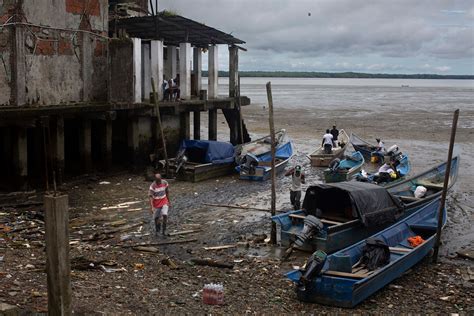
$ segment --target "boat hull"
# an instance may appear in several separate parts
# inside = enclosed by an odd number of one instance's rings
[[[267,169],[263,167],[257,167],[255,171],[255,174],[249,175],[251,174],[246,174],[241,171],[240,172],[239,178],[242,180],[257,181],[264,181],[268,180],[271,176],[271,168]],[[291,157],[279,163],[275,166],[276,174],[278,174],[282,172],[285,168],[291,158]]]
[[[341,130],[340,135],[340,141],[344,142],[344,146],[334,149],[331,154],[324,154],[322,148],[319,149],[310,154],[309,157],[312,167],[328,167],[331,162],[332,161],[337,158],[342,158],[350,142],[350,137],[346,134],[344,130]]]

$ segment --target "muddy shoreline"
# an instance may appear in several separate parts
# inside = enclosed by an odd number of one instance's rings
[[[474,299],[473,283],[464,278],[474,267],[473,262],[454,257],[457,250],[473,248],[473,166],[467,157],[473,157],[473,128],[467,126],[464,120],[474,117],[474,112],[461,113],[460,125],[465,124],[458,131],[456,151],[462,155],[460,177],[448,200],[450,216],[443,237],[441,264],[431,264],[428,258],[397,280],[352,310],[328,307],[316,304],[305,304],[296,300],[292,284],[284,278],[283,273],[304,262],[305,255],[296,254],[283,264],[278,258],[281,250],[256,240],[270,229],[269,213],[259,211],[232,209],[206,206],[205,203],[228,204],[270,208],[270,182],[260,183],[241,182],[235,175],[194,184],[170,180],[172,204],[169,227],[170,231],[200,230],[194,234],[178,237],[159,238],[149,235],[146,194],[149,184],[141,174],[97,175],[69,182],[60,189],[69,195],[71,210],[71,258],[97,262],[106,260],[115,264],[113,268],[125,268],[123,272],[105,272],[97,268],[73,269],[72,278],[74,312],[84,314],[145,314],[208,313],[219,314],[240,313],[330,313],[351,312],[368,314],[391,313],[473,313]],[[349,113],[345,111],[290,110],[276,109],[275,120],[277,128],[285,128],[296,143],[297,155],[290,164],[302,164],[310,184],[321,182],[321,170],[311,168],[306,156],[316,145],[322,132],[331,125],[336,117],[338,126],[368,139],[380,136],[388,144],[397,143],[411,158],[415,173],[445,159],[450,126],[441,122],[450,122],[451,112],[419,112],[385,113],[383,121],[379,119],[380,113]],[[5,242],[0,243],[0,256],[5,257],[0,263],[0,300],[28,310],[44,312],[47,305],[46,290],[46,274],[41,270],[44,266],[44,251],[41,230],[41,208],[34,207],[0,210],[0,221],[12,222],[17,225],[32,222],[40,227],[39,231],[28,234],[24,231],[6,234]],[[244,109],[245,122],[254,136],[267,134],[267,114],[261,103]],[[201,300],[201,291],[205,283],[224,283],[226,305],[219,307],[204,305]],[[194,238],[198,241],[166,246],[157,246],[157,253],[135,251],[128,246],[132,244],[176,240]],[[277,210],[289,210],[289,179],[280,175],[277,184]],[[234,264],[233,270],[198,266],[188,263],[191,258],[209,258]],[[122,225],[136,225],[130,230],[94,236],[95,232],[110,231],[118,221]],[[130,201],[137,202],[132,208],[101,210],[103,208]],[[223,118],[219,117],[219,138],[226,140],[228,131]],[[206,246],[237,244],[236,248],[214,251],[204,250]],[[175,270],[161,261],[169,257],[179,266]]]

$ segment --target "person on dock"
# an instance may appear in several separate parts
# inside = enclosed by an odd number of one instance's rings
[[[180,79],[179,74],[177,74],[175,79],[171,79],[170,82],[171,82],[172,98],[173,100],[178,101],[180,100],[180,87],[179,89],[180,83]]]
[[[324,149],[325,154],[331,154],[333,145],[333,135],[331,134],[329,129],[327,129],[326,132],[326,134],[324,134],[322,142],[322,145],[321,145]]]
[[[168,185],[167,181],[163,180],[160,174],[155,174],[155,179],[149,188],[150,214],[152,217],[155,227],[156,235],[158,235],[162,226],[162,234],[165,235],[166,231],[168,212],[170,204],[169,199],[169,192]]]
[[[163,82],[162,86],[163,92],[163,100],[161,101],[169,101],[170,97],[169,81],[165,79],[165,76],[163,76]]]
[[[336,145],[338,138],[339,134],[339,130],[336,127],[336,125],[333,125],[333,127],[330,132],[333,136],[333,141]]]
[[[301,166],[297,165],[296,164],[295,168],[290,169],[285,175],[286,176],[292,176],[292,183],[290,189],[290,202],[294,209],[295,210],[299,210],[300,208],[301,192],[302,190],[300,185],[305,183],[305,176],[304,172],[302,172]]]

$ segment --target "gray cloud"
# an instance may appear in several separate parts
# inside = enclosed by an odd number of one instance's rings
[[[410,0],[389,1],[385,0],[323,0],[319,1],[309,0],[290,1],[274,0],[241,0],[237,1],[215,0],[167,0],[160,2],[160,10],[164,8],[174,10],[178,13],[220,29],[246,41],[250,57],[256,59],[266,56],[272,60],[276,58],[284,64],[291,64],[281,60],[285,58],[298,58],[318,64],[317,59],[326,57],[357,58],[374,55],[383,58],[431,58],[443,60],[468,59],[474,57],[474,31],[472,19],[474,12],[474,1]],[[433,66],[447,67],[441,64]],[[385,64],[377,62],[367,64]],[[274,53],[276,57],[268,57]]]

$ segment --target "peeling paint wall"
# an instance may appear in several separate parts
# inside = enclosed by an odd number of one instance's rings
[[[133,42],[129,39],[111,39],[109,45],[110,63],[109,67],[110,71],[109,98],[109,102],[134,102],[133,59]]]
[[[24,50],[18,50],[21,54],[15,53],[6,67],[0,67],[0,104],[4,105],[8,102],[18,105],[49,105],[95,101],[107,101],[108,63],[108,0],[25,0],[21,1],[5,0],[0,0],[0,4],[18,5],[15,11],[3,9],[0,13],[0,22],[13,18],[33,25],[11,26],[4,27],[12,30],[21,28],[19,37],[18,30],[15,34],[16,42],[24,45]],[[0,50],[3,61],[8,56],[8,52],[3,52],[2,44],[9,40],[4,39],[5,32],[0,29]],[[14,71],[13,82],[8,86],[8,74],[5,68],[12,67]],[[15,47],[14,41],[10,40],[7,46]],[[14,66],[19,64],[23,67]]]

